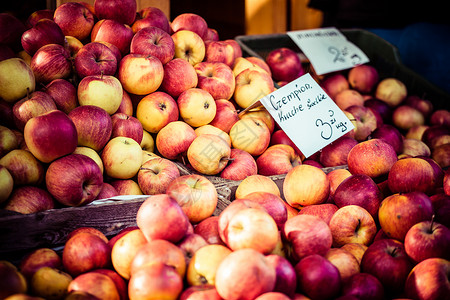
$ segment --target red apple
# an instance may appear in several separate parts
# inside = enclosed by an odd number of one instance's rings
[[[368,273],[375,276],[383,285],[387,294],[396,295],[403,291],[406,279],[413,266],[413,264],[406,253],[402,242],[392,239],[382,239],[372,243],[367,249],[362,257],[361,266],[361,272]]]
[[[57,7],[55,10],[53,18],[54,22],[60,27],[62,31],[65,36],[73,36],[79,40],[83,40],[89,36],[94,25],[94,16],[87,7],[79,3],[75,2],[67,2],[69,3],[64,3]]]
[[[164,92],[160,91],[156,91],[146,96],[139,101],[136,111],[136,117],[142,124],[143,128],[147,131],[151,133],[158,133],[164,126],[173,121],[178,121],[179,112],[177,104],[175,100],[168,94]]]
[[[377,118],[374,111],[373,111],[367,107],[359,105],[353,105],[348,107],[344,110],[352,115],[355,120],[355,139],[359,142],[366,140],[372,132],[376,129],[378,124],[377,122]]]
[[[408,231],[413,225],[422,221],[431,220],[433,213],[433,207],[430,198],[422,192],[418,191],[409,192],[394,194],[387,197],[382,201],[379,209],[378,216],[381,227],[387,236],[402,241],[404,241],[405,236]]]
[[[116,57],[110,48],[104,44],[99,42],[91,42],[84,45],[77,53],[74,60],[74,65],[77,75],[81,78],[91,75],[115,75],[119,63]]]
[[[227,100],[223,99],[215,99],[216,107],[216,113],[214,118],[209,124],[218,128],[222,130],[227,133],[229,133],[232,127],[239,119],[239,117],[236,108],[233,103]]]
[[[185,155],[190,145],[197,136],[194,130],[191,126],[186,123],[182,121],[175,121],[169,123],[160,130],[157,135],[155,141],[158,152],[164,157],[170,159],[175,159],[181,156]]]
[[[210,284],[204,284],[200,285],[196,285],[190,286],[184,289],[180,295],[178,300],[220,300],[222,299],[217,292],[217,291],[214,285]]]
[[[106,275],[112,279],[116,287],[120,297],[120,300],[127,300],[128,298],[128,292],[127,283],[116,271],[109,269],[103,268],[99,268],[101,269],[95,269],[90,272],[94,272]]]
[[[187,30],[192,31],[199,35],[202,39],[206,38],[208,27],[207,23],[203,17],[197,14],[193,13],[183,13],[178,15],[172,20],[171,24],[171,28],[173,32],[175,32],[183,30]]]
[[[34,56],[38,49],[44,46],[49,44],[53,44],[64,45],[65,36],[60,27],[53,20],[47,19],[40,19],[34,26],[23,33],[21,37],[21,43],[23,48],[30,56]]]
[[[365,106],[377,112],[381,117],[384,123],[391,123],[392,112],[392,108],[385,102],[379,99],[373,98],[369,98],[371,99],[365,100],[364,105]]]
[[[22,257],[18,266],[20,271],[28,280],[32,280],[31,279],[34,273],[41,267],[46,266],[55,268],[60,269],[62,268],[62,260],[59,253],[53,249],[45,247],[41,247],[33,250],[29,252],[24,256]]]
[[[352,276],[347,282],[343,284],[342,289],[342,293],[343,297],[350,297],[354,296],[356,299],[379,300],[385,299],[384,287],[378,279],[374,276],[368,273],[357,273]],[[344,299],[354,299],[352,298],[341,298]]]
[[[57,108],[68,114],[75,108],[78,106],[77,90],[73,83],[65,79],[55,79],[46,85],[43,91],[48,94],[52,97],[55,103]]]
[[[450,124],[450,114],[448,110],[442,109],[437,109],[432,112],[429,120],[431,125],[445,125],[449,126]]]
[[[297,278],[295,270],[293,266],[288,259],[279,255],[275,254],[270,254],[266,256],[266,258],[269,264],[273,265],[275,269],[276,275],[276,282],[273,291],[282,293],[290,297],[293,297],[295,293],[297,285]]]
[[[411,106],[407,105],[400,105],[395,107],[392,114],[392,122],[399,130],[407,131],[411,128],[416,126],[425,125],[425,117],[423,113],[417,109]]]
[[[403,150],[403,144],[404,138],[402,134],[398,128],[390,124],[382,124],[382,125],[374,130],[371,135],[371,138],[376,139],[382,139],[393,146],[394,149],[397,154],[401,154]]]
[[[130,52],[139,54],[150,55],[157,57],[161,62],[162,64],[166,64],[168,62],[173,59],[175,52],[175,46],[173,40],[169,34],[164,30],[157,27],[151,26],[143,28],[137,32],[136,32],[131,41]]]
[[[106,199],[111,198],[117,196],[119,196],[119,194],[115,187],[113,187],[110,183],[104,182],[100,191],[95,200],[102,199]]]
[[[27,28],[23,22],[17,17],[13,13],[2,12],[0,15],[0,28],[3,28],[0,32],[0,44],[8,45],[16,49],[21,49],[21,37]]]
[[[49,166],[46,173],[46,185],[48,190],[56,200],[64,205],[71,206],[78,206],[85,205],[93,201],[100,192],[103,182],[103,175],[98,165],[94,160],[87,156],[79,154],[70,154],[53,161]]]
[[[194,228],[194,233],[201,235],[208,243],[209,244],[216,244],[225,245],[225,243],[221,240],[220,235],[218,229],[218,224],[219,216],[217,216],[213,215],[199,222]]]
[[[345,110],[349,107],[353,105],[357,105],[362,106],[364,105],[364,99],[361,93],[356,90],[352,89],[345,89],[336,94],[334,98],[333,99],[336,104],[341,110]]]
[[[209,41],[206,45],[204,62],[222,63],[226,65],[232,69],[235,59],[233,46],[231,44],[224,41]]]
[[[292,258],[297,262],[311,254],[325,255],[331,247],[333,240],[332,233],[326,222],[317,216],[304,214],[300,214],[288,219],[285,223],[283,234],[287,241],[292,247]]]
[[[13,189],[11,194],[7,201],[3,204],[3,208],[10,211],[14,211],[23,214],[30,214],[39,212],[44,211],[55,208],[55,202],[51,194],[46,190],[39,187],[33,186],[20,186]]]
[[[129,137],[133,139],[140,144],[142,140],[143,136],[143,127],[140,121],[136,117],[130,116],[124,113],[116,113],[112,115],[111,114],[112,128],[111,138],[118,137],[118,136]]]
[[[172,181],[180,176],[180,173],[177,166],[173,161],[163,158],[156,158],[148,161],[143,164],[138,172],[137,177],[138,183],[140,187],[144,194],[149,195],[162,194],[167,192],[167,188]]]
[[[347,136],[342,136],[333,142],[329,144],[322,149],[320,153],[320,157],[319,159],[321,164],[325,167],[332,167],[344,165],[347,165],[347,160],[348,154],[353,147],[359,143],[354,138]]]
[[[115,283],[113,279],[107,275],[97,272],[92,271],[90,272],[86,272],[75,277],[70,283],[68,287],[68,294],[74,293],[74,295],[89,295],[86,297],[96,297],[96,299],[109,299],[120,300],[120,295]]]
[[[243,150],[232,148],[230,154],[230,160],[228,164],[220,173],[220,177],[231,180],[242,180],[251,175],[257,174],[257,165],[254,157],[247,152]]]
[[[172,97],[176,98],[184,91],[188,89],[196,87],[198,83],[198,77],[194,67],[190,63],[185,60],[181,58],[175,58],[170,61],[164,65],[164,77],[161,86],[162,90],[168,93]]]
[[[196,252],[196,251],[205,246],[209,245],[207,241],[200,235],[195,233],[188,233],[183,239],[176,244],[182,251],[184,253],[186,264],[186,266],[188,266],[193,257]],[[187,272],[186,275],[187,277]]]
[[[285,47],[281,47],[270,51],[265,60],[269,66],[271,70],[272,76],[275,81],[285,81],[290,82],[299,77],[305,73],[300,59],[297,53],[291,49]]]
[[[73,152],[77,146],[77,130],[72,120],[64,113],[58,110],[53,110],[31,119],[26,124],[24,130],[24,135],[25,141],[29,149],[34,156],[44,163],[48,163],[58,158]]]
[[[108,42],[116,46],[120,51],[123,57],[124,56],[129,53],[130,46],[133,36],[133,32],[131,27],[124,23],[117,21],[113,19],[101,19],[96,23],[95,23],[91,32],[91,42],[98,41]],[[136,14],[136,12],[133,13]]]
[[[54,101],[51,96],[44,92],[40,91],[35,91],[25,97],[14,103],[12,110],[14,122],[16,127],[19,131],[23,132],[26,122],[32,118],[57,109],[57,107]]]
[[[218,41],[220,39],[219,36],[218,31],[216,29],[208,27],[207,34],[204,40],[205,42],[214,41]]]
[[[435,222],[431,221],[423,221],[414,225],[410,228],[405,236],[404,244],[406,253],[416,264],[426,259],[435,257],[438,258],[443,258],[449,260],[450,246],[450,229],[444,225]]]
[[[136,19],[134,23],[132,24],[132,28],[134,33],[145,27],[154,26],[162,29],[169,34],[171,29],[168,18],[165,14],[160,8],[152,6],[147,7],[143,8],[138,12],[142,19]]]
[[[224,258],[222,262],[219,266],[216,273],[216,282],[215,284],[217,291],[222,298],[229,299],[253,299],[262,294],[273,290],[276,282],[276,275],[275,268],[268,261],[264,255],[253,249],[241,249],[232,252]],[[246,266],[243,270],[241,266]]]
[[[169,241],[176,242],[180,241],[186,234],[189,226],[189,220],[179,204],[171,197],[165,194],[160,194],[158,195],[151,196],[142,203],[137,213],[136,220],[137,224],[142,231],[147,240],[161,239],[165,239]]]
[[[415,108],[421,112],[427,120],[428,120],[431,115],[434,111],[434,107],[432,102],[429,100],[424,98],[417,95],[411,95],[407,96],[404,102],[405,105],[408,105]]]
[[[340,276],[339,271],[332,263],[322,256],[318,254],[312,254],[305,257],[296,264],[294,268],[297,276],[297,290],[300,291],[312,299],[332,299],[339,295],[342,283]]]
[[[301,158],[295,151],[291,146],[283,144],[277,144],[268,147],[256,160],[258,172],[258,174],[269,176],[274,175],[286,174],[292,169],[302,163]]]
[[[50,82],[55,79],[63,78],[63,79],[67,78],[71,75],[73,66],[72,65],[72,61],[70,57],[70,52],[62,46],[58,44],[49,44],[39,48],[33,56],[31,60],[30,66],[35,76],[37,82],[40,82],[45,84]]]
[[[339,208],[348,205],[357,205],[362,207],[370,213],[374,219],[377,219],[378,211],[380,204],[384,197],[381,191],[373,179],[367,175],[363,174],[356,174],[348,177],[344,180],[341,183],[336,189],[333,198],[334,202]]]
[[[332,203],[325,203],[321,204],[316,204],[303,207],[298,213],[299,215],[303,214],[312,215],[316,216],[320,218],[328,224],[329,224],[330,221],[333,215],[339,208],[338,206]]]
[[[353,275],[360,273],[360,264],[357,258],[353,254],[346,250],[341,248],[332,248],[323,256],[334,265],[338,270],[341,278],[341,282],[344,284],[348,282]]]
[[[379,81],[379,77],[378,70],[374,66],[366,64],[362,64],[364,65],[359,65],[351,68],[348,74],[348,80],[351,87],[356,90],[364,94],[368,94],[371,93]]]
[[[397,161],[397,155],[393,147],[382,139],[372,139],[358,143],[350,150],[347,157],[348,170],[353,174],[364,174],[369,176],[374,179],[387,175],[392,167]]]
[[[338,72],[336,73],[332,73],[326,76],[320,83],[321,86],[324,90],[330,97],[331,99],[335,99],[336,95],[340,92],[344,90],[351,88],[347,79],[342,73]]]
[[[449,278],[450,266],[450,262],[447,260],[439,258],[430,258],[421,262],[416,265],[408,276],[406,281],[405,288],[406,295],[414,299],[447,299],[450,292],[450,283]]]
[[[112,0],[99,0],[94,2],[94,7],[95,13],[98,19],[111,19],[124,24],[131,25],[134,21],[136,17],[137,5],[136,0],[130,0],[120,1]]]
[[[328,225],[332,234],[334,247],[340,247],[348,243],[359,243],[367,246],[367,245],[371,244],[377,232],[377,226],[371,214],[365,209],[357,205],[348,205],[340,208],[334,213]]]
[[[194,67],[198,77],[198,82],[197,87],[204,90],[208,92],[212,95],[215,100],[224,99],[229,100],[233,95],[235,87],[235,82],[233,73],[231,67],[230,67],[223,63],[219,62],[204,61],[195,65]]]

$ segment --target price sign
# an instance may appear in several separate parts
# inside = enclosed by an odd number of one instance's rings
[[[335,103],[324,91],[314,79],[308,73],[295,80],[259,100],[259,101],[268,111],[275,120],[307,158],[354,128],[352,123]]]
[[[330,28],[326,28],[307,30],[291,31],[287,33],[308,58],[315,70],[316,74],[320,75],[351,68],[357,65],[369,62],[369,59],[361,49],[346,39],[346,38],[338,29],[331,27]]]

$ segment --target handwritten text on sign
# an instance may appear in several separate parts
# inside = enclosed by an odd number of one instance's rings
[[[369,60],[365,53],[355,45],[346,39],[346,38],[338,29],[332,27],[326,28],[294,31],[286,32],[309,59],[317,75],[326,74],[332,72],[348,69],[357,65],[369,62]]]
[[[308,73],[293,81],[272,93],[259,100],[279,125],[307,158],[354,128],[353,124],[346,116],[328,96],[313,78]]]

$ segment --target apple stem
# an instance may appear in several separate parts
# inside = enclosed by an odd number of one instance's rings
[[[435,214],[433,214],[431,219],[429,231],[431,233],[433,232],[433,228],[435,216]]]
[[[31,96],[29,87],[27,87],[27,99],[30,99]]]

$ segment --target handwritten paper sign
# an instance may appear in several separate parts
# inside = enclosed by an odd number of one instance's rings
[[[369,62],[369,59],[362,50],[352,43],[338,30],[335,28],[331,27],[327,28],[293,31],[286,32],[289,36],[303,52],[307,56],[315,70],[316,74],[320,75],[351,68],[357,65]]]
[[[323,90],[315,80],[307,73],[272,93],[260,99],[261,103],[290,138],[307,158],[354,128],[352,123],[335,103]]]

